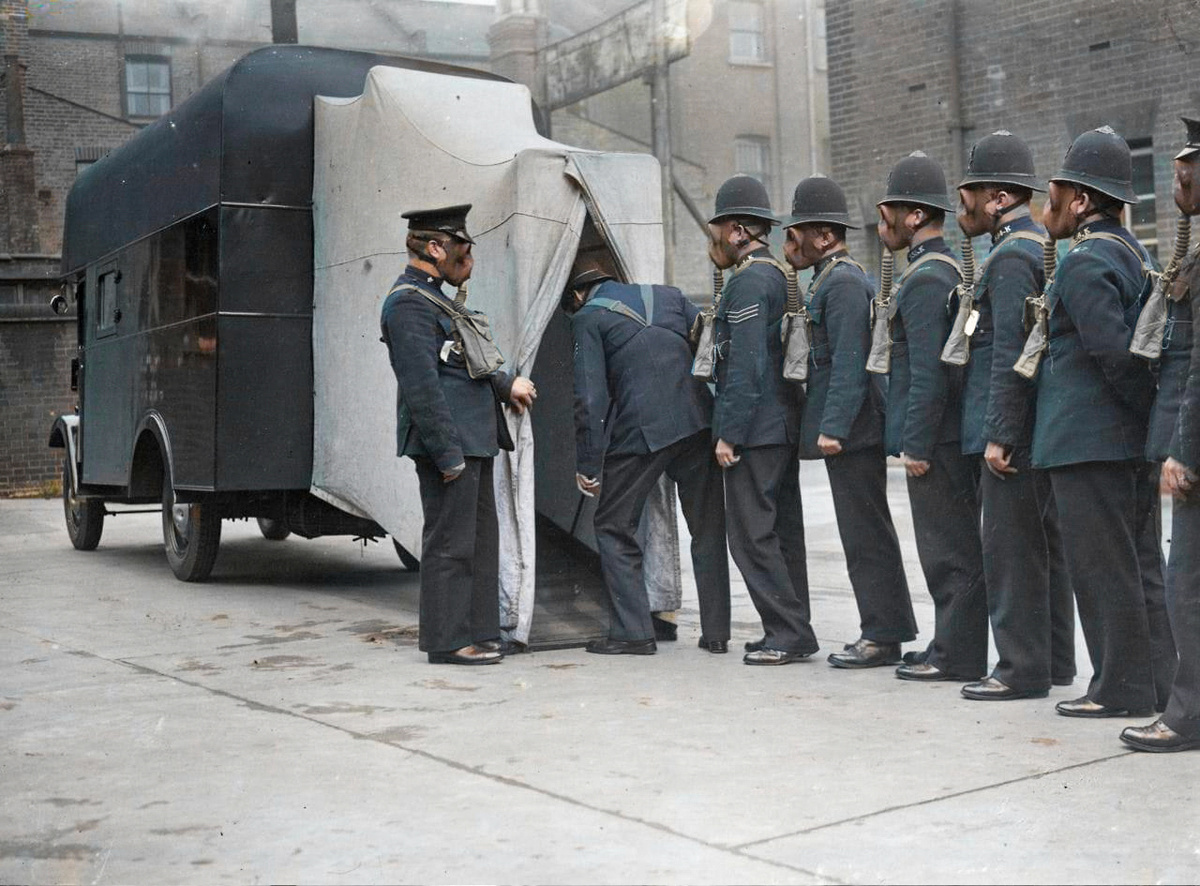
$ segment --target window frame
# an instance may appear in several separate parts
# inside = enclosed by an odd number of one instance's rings
[[[123,88],[122,97],[127,117],[137,119],[158,119],[173,108],[173,74],[170,56],[141,53],[128,53],[124,58],[122,81]],[[132,65],[146,65],[148,71],[152,65],[165,67],[166,79],[165,92],[150,86],[148,76],[146,87],[135,92],[130,83],[130,70]],[[150,99],[165,95],[166,107],[160,112],[141,113],[134,110],[132,100],[135,95],[146,98],[148,105]]]
[[[728,13],[728,62],[734,65],[770,65],[767,43],[766,4],[758,0],[730,0],[727,7]],[[735,18],[734,12],[739,7],[756,9],[757,29],[734,26],[746,20],[740,17]],[[756,42],[757,54],[740,54],[735,48],[735,36],[745,36],[750,35]]]

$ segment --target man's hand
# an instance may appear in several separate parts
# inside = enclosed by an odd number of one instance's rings
[[[838,439],[822,433],[818,435],[817,445],[824,456],[831,456],[839,454],[843,451],[842,443]]]
[[[1013,448],[989,441],[985,450],[984,459],[989,471],[1000,479],[1006,479],[1006,475],[1019,473],[1017,469],[1010,464]]]
[[[530,379],[518,376],[513,381],[510,393],[510,403],[518,414],[523,414],[526,409],[530,409],[537,397],[537,390],[533,383]]]
[[[577,487],[582,494],[588,497],[594,497],[599,493],[600,487],[600,481],[595,478],[590,478],[576,472],[575,478]]]
[[[1163,464],[1160,483],[1161,488],[1176,498],[1182,500],[1188,497],[1197,478],[1196,474],[1176,459],[1169,457]]]
[[[733,446],[720,438],[715,445],[715,456],[718,463],[722,468],[729,468],[737,464],[740,460],[740,456],[735,455]]]
[[[449,483],[459,478],[465,470],[465,463],[460,463],[459,465],[442,472],[442,478],[444,483]]]
[[[902,459],[906,472],[909,477],[918,478],[924,476],[930,469],[930,462],[913,458],[906,453],[902,455]]]

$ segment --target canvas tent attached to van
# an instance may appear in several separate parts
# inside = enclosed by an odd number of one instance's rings
[[[594,549],[591,509],[575,488],[570,325],[557,306],[580,243],[594,238],[606,245],[623,279],[643,283],[662,282],[663,262],[659,165],[650,155],[590,152],[561,145],[536,133],[529,90],[516,84],[380,66],[370,69],[361,97],[316,99],[314,162],[314,444],[312,492],[339,508],[374,519],[407,549],[419,553],[422,520],[417,480],[411,461],[395,457],[395,381],[378,333],[383,298],[407,262],[403,212],[470,202],[468,230],[477,242],[468,305],[487,312],[509,368],[536,380],[540,397],[531,415],[508,417],[517,451],[499,456],[495,478],[501,537],[501,622],[512,638],[538,642],[541,614],[551,602],[568,605],[582,593],[573,580],[556,581],[538,562],[551,537]],[[679,551],[674,496],[664,483],[648,505],[645,521],[647,586],[654,610],[674,610],[680,603]],[[542,634],[547,643],[564,639]]]

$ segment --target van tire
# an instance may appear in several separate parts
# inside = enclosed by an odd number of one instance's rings
[[[98,546],[104,526],[105,510],[103,502],[98,500],[78,500],[72,493],[70,467],[64,460],[62,483],[64,513],[67,531],[74,548],[81,551],[92,551]]]
[[[206,580],[211,572],[219,549],[221,530],[221,515],[214,502],[177,504],[169,476],[164,478],[162,501],[163,505],[162,515],[165,553],[172,571],[179,580],[187,582],[198,582]]]

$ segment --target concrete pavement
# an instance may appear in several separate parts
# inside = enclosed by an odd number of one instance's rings
[[[1200,812],[1193,798],[1200,754],[1146,755],[1125,751],[1116,736],[1127,720],[1073,720],[1054,715],[1053,703],[1086,690],[1087,656],[1079,639],[1080,679],[1043,700],[999,703],[965,702],[957,684],[916,685],[896,680],[889,669],[849,672],[828,668],[823,657],[858,636],[857,621],[822,466],[807,463],[802,470],[815,627],[823,648],[813,661],[779,668],[744,668],[739,644],[761,633],[743,585],[735,585],[735,654],[714,656],[697,649],[698,617],[689,575],[679,640],[652,657],[599,657],[571,649],[517,656],[489,668],[430,667],[416,649],[416,577],[401,571],[389,543],[363,548],[346,539],[265,541],[252,523],[227,523],[213,579],[197,586],[174,581],[162,555],[158,515],[110,517],[97,552],[72,550],[56,501],[0,501],[0,881],[40,883],[225,883],[293,882],[710,883],[1188,883],[1200,880]],[[893,470],[892,495],[924,641],[934,615],[917,566],[901,474]]]

